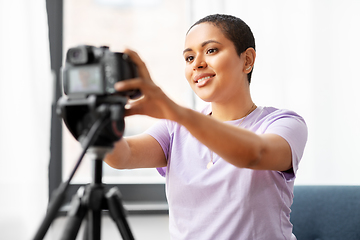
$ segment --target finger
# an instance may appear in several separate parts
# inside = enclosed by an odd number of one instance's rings
[[[132,101],[127,103],[125,106],[125,116],[129,116],[143,113],[141,111],[141,105],[142,99],[140,99],[138,100]]]
[[[143,83],[142,79],[138,78],[134,78],[136,79],[129,79],[120,81],[116,83],[115,84],[114,86],[115,90],[119,92],[124,91],[138,89],[142,90],[141,89],[143,85]]]
[[[125,109],[125,116],[124,114],[125,117],[134,115],[138,115],[139,113],[140,112],[136,110],[138,109],[129,108],[131,109]]]
[[[147,79],[151,79],[150,74],[145,64],[136,52],[129,49],[125,49],[124,52],[124,53],[128,55],[133,62],[137,65],[140,77]]]

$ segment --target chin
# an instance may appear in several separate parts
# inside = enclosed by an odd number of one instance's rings
[[[209,97],[204,94],[202,94],[198,92],[194,91],[195,95],[202,100],[206,102],[209,102],[208,98]]]
[[[206,102],[212,102],[213,98],[212,93],[201,91],[194,91],[195,94],[202,100]]]

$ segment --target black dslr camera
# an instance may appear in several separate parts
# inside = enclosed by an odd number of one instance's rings
[[[123,92],[117,92],[114,88],[114,83],[124,80],[138,77],[137,67],[126,54],[118,52],[111,52],[108,47],[97,47],[86,45],[80,45],[69,49],[66,55],[65,65],[63,68],[63,85],[64,95],[59,99],[57,107],[57,113],[63,118],[64,122],[69,130],[76,139],[83,144],[89,133],[91,128],[96,125],[95,123],[100,121],[102,124],[99,131],[96,135],[96,139],[91,144],[92,146],[111,147],[114,142],[122,138],[123,132],[125,126],[124,119],[125,106],[129,98],[135,99],[141,95],[140,91],[136,89]]]
[[[137,67],[126,54],[118,52],[111,52],[107,46],[104,46],[99,48],[87,45],[81,45],[70,49],[67,51],[65,67],[63,69],[63,83],[64,93],[71,98],[75,97],[79,98],[94,94],[99,96],[115,94],[114,84],[119,81],[138,77]],[[139,90],[132,90],[116,94],[118,94],[134,98],[140,96]]]

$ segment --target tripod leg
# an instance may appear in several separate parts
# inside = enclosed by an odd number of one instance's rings
[[[42,240],[46,234],[53,220],[55,219],[58,212],[62,204],[65,199],[65,195],[67,187],[68,182],[63,182],[52,194],[51,200],[48,207],[46,215],[37,232],[33,240]]]
[[[89,240],[89,223],[87,219],[84,230],[83,234],[84,232],[83,236],[83,240]]]
[[[68,213],[67,217],[67,221],[64,232],[61,238],[61,240],[75,240],[77,235],[83,219],[85,216],[87,211],[87,207],[83,200],[84,194],[84,189],[83,187],[78,190],[78,192],[73,198],[71,203],[71,207]]]
[[[116,224],[120,232],[123,239],[124,240],[134,240],[134,238],[131,231],[126,218],[125,210],[122,204],[121,195],[120,191],[115,187],[113,188],[112,188],[107,192],[106,197],[108,203],[108,207],[110,215]]]
[[[104,196],[104,190],[103,185],[99,184],[88,185],[90,193],[88,201],[89,206],[87,228],[87,233],[84,235],[88,236],[88,240],[100,240],[101,238],[101,223],[102,207],[105,199]]]

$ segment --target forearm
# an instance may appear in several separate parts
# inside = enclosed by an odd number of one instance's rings
[[[115,143],[113,148],[112,151],[105,156],[104,161],[110,166],[117,169],[124,169],[128,168],[131,153],[130,148],[126,140],[124,138],[119,141]]]
[[[105,158],[105,162],[114,168],[121,169],[148,168],[163,167],[167,165],[166,159],[162,149],[160,145],[154,138],[147,134],[140,134],[140,135],[124,138],[116,143],[115,144],[113,149]]]

